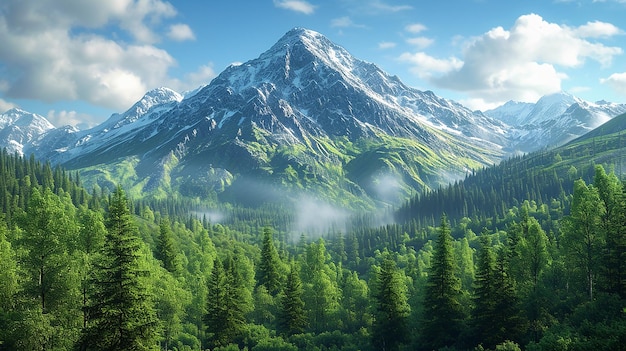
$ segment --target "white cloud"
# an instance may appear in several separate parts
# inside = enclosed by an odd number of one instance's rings
[[[382,50],[389,49],[396,47],[397,44],[394,42],[381,42],[378,44],[378,48]]]
[[[274,5],[277,7],[293,11],[298,12],[309,15],[315,13],[315,6],[306,1],[300,0],[274,0]]]
[[[331,27],[343,27],[341,28],[350,27],[354,25],[354,24],[350,18],[346,16],[343,17],[337,18],[336,18],[331,21]]]
[[[170,26],[168,33],[168,37],[173,40],[178,41],[195,40],[195,36],[193,32],[189,26],[185,24],[175,24]]]
[[[392,13],[410,10],[414,8],[413,7],[409,5],[391,5],[383,1],[377,0],[373,0],[375,1],[371,1],[367,4],[376,11],[392,12]]]
[[[425,37],[413,37],[415,38],[410,38],[405,41],[411,45],[415,46],[420,49],[423,49],[431,45],[434,41],[433,39]]]
[[[410,33],[416,34],[426,30],[427,28],[426,26],[420,23],[416,23],[408,25],[405,28],[406,31]]]
[[[622,34],[622,32],[619,28],[612,24],[604,22],[594,21],[595,22],[590,22],[575,29],[575,33],[579,35],[584,38],[593,38],[608,37],[620,34]]]
[[[412,65],[411,71],[422,78],[429,79],[434,74],[444,74],[458,69],[463,66],[463,62],[454,57],[446,59],[438,59],[428,55],[423,52],[418,52],[416,53],[403,53],[399,58],[400,61],[406,62]]]
[[[206,64],[201,66],[194,72],[189,73],[185,75],[184,81],[179,80],[175,79],[170,80],[167,85],[173,89],[177,91],[182,92],[193,90],[200,86],[208,84],[217,75],[211,63]]]
[[[626,72],[621,73],[615,73],[611,75],[607,78],[601,79],[600,82],[609,86],[616,91],[621,94],[626,96]]]
[[[96,125],[100,122],[101,118],[98,118],[88,114],[80,113],[76,111],[68,111],[64,110],[60,111],[50,110],[47,114],[46,119],[54,125],[58,127],[69,125],[74,126],[82,130],[87,129]]]
[[[0,113],[3,113],[13,108],[17,107],[16,105],[10,102],[8,102],[0,98]]]
[[[459,99],[458,102],[464,106],[465,106],[472,110],[476,110],[485,111],[497,108],[507,101],[502,101],[488,102],[481,98],[471,98],[469,99]]]
[[[611,24],[598,22],[588,23],[579,27],[570,27],[547,22],[538,15],[532,14],[519,17],[511,29],[507,30],[501,27],[494,28],[481,36],[471,39],[465,47],[462,60],[453,61],[436,59],[423,53],[412,54],[406,53],[399,58],[414,65],[412,70],[422,78],[426,77],[433,83],[442,88],[465,92],[472,98],[483,98],[486,103],[511,100],[535,102],[540,96],[561,90],[561,82],[568,77],[557,69],[562,68],[578,68],[584,65],[586,60],[594,60],[605,66],[609,66],[614,56],[622,53],[622,48],[607,46],[597,41],[593,42],[586,39],[612,36],[618,33]]]
[[[106,0],[94,1],[72,0],[43,0],[35,2],[25,2],[21,0],[3,0],[0,22],[0,61],[8,73],[0,83],[1,90],[6,98],[32,99],[49,102],[79,100],[110,109],[125,110],[140,98],[147,90],[158,87],[174,80],[167,73],[176,63],[175,59],[166,51],[152,44],[160,40],[156,30],[161,27],[164,20],[177,14],[171,3],[160,0]],[[193,38],[193,32],[184,24],[175,24],[169,28],[168,36],[176,40],[184,40]],[[66,118],[70,121],[83,115],[64,112],[54,112],[59,125],[72,123],[61,123],[61,119]],[[105,37],[97,31],[105,25],[120,33],[112,37]],[[190,74],[189,79],[196,79],[198,75]]]

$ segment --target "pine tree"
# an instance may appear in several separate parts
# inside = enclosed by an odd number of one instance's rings
[[[258,285],[264,285],[270,294],[274,296],[279,292],[281,288],[280,259],[273,243],[272,229],[266,226],[263,230],[263,238],[261,252],[261,259],[257,275],[257,281]]]
[[[208,283],[207,312],[204,319],[208,334],[210,343],[214,347],[228,345],[228,338],[224,331],[228,328],[225,322],[228,317],[228,313],[226,304],[227,298],[226,286],[227,282],[222,262],[217,257],[214,262],[210,277]]]
[[[372,338],[374,347],[379,350],[398,350],[401,344],[407,340],[408,329],[407,326],[407,319],[410,312],[410,307],[407,301],[407,286],[394,261],[387,256],[382,262],[380,270],[376,275],[374,287],[374,296],[375,308]]]
[[[434,245],[434,251],[429,272],[425,291],[424,306],[421,334],[421,347],[428,350],[455,345],[459,340],[459,336],[463,328],[463,321],[465,317],[465,313],[459,301],[461,294],[461,281],[456,275],[457,269],[454,264],[454,258],[451,233],[447,217],[443,215],[437,240]]]
[[[303,333],[307,325],[305,307],[302,299],[303,291],[296,263],[292,262],[284,290],[280,297],[280,309],[277,318],[277,329],[282,335],[289,336],[295,334]]]
[[[471,319],[472,329],[472,335],[476,338],[477,344],[481,344],[487,348],[493,348],[498,342],[502,341],[498,332],[499,326],[494,324],[494,318],[497,313],[496,306],[498,302],[496,299],[497,292],[496,287],[496,274],[495,270],[496,260],[493,253],[488,232],[484,230],[480,238],[481,246],[477,258],[477,270],[474,283],[474,306]]]
[[[177,275],[180,269],[178,259],[174,246],[172,235],[172,231],[170,226],[170,222],[168,218],[164,218],[160,220],[159,229],[159,235],[156,247],[155,258],[161,261],[164,268],[171,273]]]
[[[118,186],[110,200],[106,225],[108,231],[100,260],[95,264],[94,291],[88,310],[88,320],[80,347],[85,350],[152,350],[157,348],[158,324],[153,304],[153,298],[149,293],[144,280],[148,272],[140,268],[141,252],[141,244],[138,237],[137,227],[134,225],[124,191]]]
[[[497,249],[495,266],[493,273],[494,282],[493,286],[494,298],[494,312],[492,322],[493,325],[498,327],[499,342],[505,340],[520,341],[521,335],[526,329],[522,316],[514,280],[510,274],[510,257],[507,246],[502,246]]]

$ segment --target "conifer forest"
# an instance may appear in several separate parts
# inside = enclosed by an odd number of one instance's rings
[[[86,189],[78,173],[5,151],[0,154],[0,350],[386,350],[626,350],[626,188],[609,165],[590,165],[562,173],[532,169],[529,157],[507,161],[497,167],[481,170],[450,186],[419,194],[391,213],[395,221],[371,223],[372,214],[355,215],[344,229],[329,229],[322,233],[295,232],[287,225],[293,219],[289,209],[276,205],[245,208],[232,205],[216,208],[226,215],[219,221],[212,220],[197,200],[186,198],[133,198],[121,186]],[[509,174],[525,175],[513,180]]]

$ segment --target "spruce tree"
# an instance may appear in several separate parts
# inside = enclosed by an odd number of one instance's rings
[[[94,293],[90,300],[87,316],[87,325],[84,331],[81,346],[82,350],[152,350],[157,348],[158,322],[154,311],[153,300],[144,281],[148,273],[140,267],[141,254],[137,228],[133,222],[124,191],[118,186],[111,198],[108,209],[108,215],[106,223],[107,235],[100,259],[95,265],[94,284]]]
[[[424,308],[420,337],[421,341],[421,348],[428,350],[454,346],[459,340],[459,336],[463,328],[463,321],[465,317],[465,313],[459,301],[461,294],[461,281],[456,275],[457,268],[455,267],[451,233],[447,217],[443,215],[437,239],[434,245],[434,251],[425,289]]]
[[[280,297],[280,309],[277,318],[277,329],[282,335],[289,336],[295,334],[303,333],[307,325],[306,315],[304,303],[302,299],[303,291],[301,282],[296,264],[292,261],[284,290]]]
[[[372,328],[373,346],[378,350],[398,350],[401,344],[407,340],[408,329],[407,326],[407,319],[410,312],[410,307],[407,301],[407,286],[394,261],[387,256],[382,263],[380,269],[376,275],[374,287],[374,304],[375,302],[374,322]]]
[[[257,274],[257,281],[258,285],[264,285],[270,294],[274,296],[279,292],[281,288],[280,259],[273,243],[272,229],[266,226],[263,230],[263,236],[261,252],[261,260],[259,264],[259,268]]]
[[[223,346],[227,344],[228,340],[225,336],[224,330],[227,328],[225,322],[228,313],[226,305],[226,285],[227,283],[222,262],[218,257],[214,262],[210,277],[208,281],[208,286],[207,307],[204,319],[210,343],[212,347]]]
[[[515,283],[510,273],[510,257],[507,246],[502,246],[497,249],[495,265],[493,273],[494,312],[491,323],[499,328],[497,330],[499,342],[506,340],[510,340],[520,342],[521,336],[526,329],[526,326],[522,317],[520,304],[517,295]]]
[[[497,331],[500,326],[494,325],[494,317],[497,312],[496,307],[497,303],[496,296],[495,268],[496,262],[492,249],[488,232],[484,231],[480,238],[481,246],[477,258],[477,270],[474,283],[474,306],[471,319],[472,327],[472,334],[476,341],[476,344],[481,344],[487,348],[493,348],[500,341]]]
[[[175,250],[172,231],[170,226],[170,222],[168,218],[164,218],[160,220],[159,229],[159,235],[156,247],[155,258],[161,261],[164,268],[171,273],[177,275],[179,271],[179,264],[177,255]]]

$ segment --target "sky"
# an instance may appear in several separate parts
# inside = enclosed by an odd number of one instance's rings
[[[15,107],[44,116],[56,126],[73,125],[83,129],[101,123],[114,113],[127,110],[149,90],[164,86],[182,93],[208,83],[230,64],[243,62],[256,58],[294,27],[304,27],[321,33],[359,59],[373,63],[410,86],[422,90],[431,90],[441,97],[457,101],[472,109],[487,110],[511,100],[533,102],[544,95],[564,91],[589,101],[604,100],[626,104],[626,0],[438,0],[173,0],[1,0],[0,5],[0,113]]]

